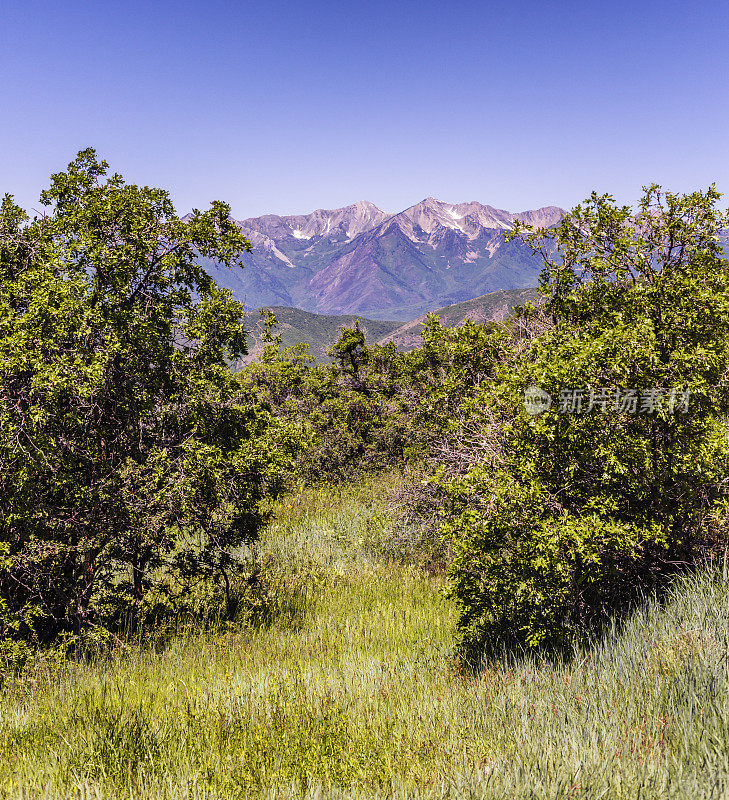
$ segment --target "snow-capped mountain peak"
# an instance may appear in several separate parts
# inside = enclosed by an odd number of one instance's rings
[[[369,201],[360,201],[339,209],[319,209],[308,214],[280,216],[270,214],[237,223],[252,245],[252,252],[244,256],[245,269],[232,271],[212,269],[215,278],[251,307],[284,304],[322,313],[361,313],[372,318],[409,318],[431,308],[443,306],[491,291],[536,286],[541,265],[520,241],[506,242],[504,237],[517,218],[537,226],[553,226],[564,213],[554,205],[516,214],[474,201],[453,204],[429,197],[396,214],[388,214]]]
[[[283,216],[269,215],[244,220],[238,223],[245,234],[261,234],[275,241],[289,237],[300,240],[309,240],[319,237],[325,237],[335,240],[343,238],[350,239],[374,227],[390,216],[369,201],[360,201],[343,208],[331,210],[319,209],[308,214]]]

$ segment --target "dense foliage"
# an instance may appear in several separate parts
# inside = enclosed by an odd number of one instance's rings
[[[269,311],[262,336],[265,346],[259,360],[237,374],[242,386],[270,405],[285,421],[305,420],[312,437],[310,446],[302,450],[297,460],[297,478],[306,483],[349,479],[364,471],[414,464],[423,465],[439,458],[434,449],[446,436],[465,398],[474,393],[483,379],[494,374],[507,334],[497,324],[478,325],[469,321],[459,328],[445,328],[434,314],[429,316],[422,330],[422,346],[409,353],[398,352],[393,344],[368,346],[359,325],[343,329],[331,352],[335,359],[334,365],[313,364],[305,347],[281,347],[280,335],[274,336],[276,317]]]
[[[681,197],[650,187],[635,214],[607,196],[593,196],[548,232],[520,228],[515,232],[545,256],[542,286],[546,302],[542,330],[529,341],[516,342],[494,381],[483,383],[467,414],[469,426],[482,428],[483,443],[472,449],[466,469],[445,481],[448,497],[444,532],[453,539],[452,588],[462,610],[461,629],[472,646],[504,641],[532,646],[561,644],[641,592],[657,587],[678,567],[690,565],[725,544],[724,523],[728,449],[726,427],[729,356],[729,266],[719,242],[727,218],[714,208],[719,195],[713,190]],[[554,398],[550,409],[533,417],[525,412],[524,397],[529,386],[537,386]]]
[[[0,209],[0,549],[1,636],[49,641],[60,632],[120,623],[123,617],[139,618],[143,606],[188,595],[193,584],[205,577],[224,575],[231,548],[256,534],[262,497],[274,492],[298,442],[297,432],[240,389],[226,364],[244,351],[243,307],[215,285],[197,263],[200,254],[233,266],[247,245],[222,202],[180,221],[166,192],[125,183],[119,175],[106,176],[107,165],[90,150],[81,153],[65,172],[55,175],[41,198],[49,213],[32,220],[6,196]]]

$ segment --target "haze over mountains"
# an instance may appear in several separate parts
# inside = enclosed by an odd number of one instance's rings
[[[205,264],[215,279],[249,307],[274,306],[294,306],[309,311],[328,314],[360,314],[375,319],[410,319],[430,310],[499,290],[536,286],[541,264],[521,242],[504,242],[504,235],[516,218],[538,226],[554,226],[564,212],[559,207],[551,206],[515,214],[476,202],[452,204],[429,198],[399,213],[390,215],[365,200],[337,210],[318,210],[310,214],[291,216],[267,215],[238,222],[253,247],[252,252],[244,256],[245,269],[229,271],[211,263]]]

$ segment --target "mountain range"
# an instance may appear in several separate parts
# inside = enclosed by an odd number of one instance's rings
[[[504,235],[517,219],[539,226],[553,226],[561,217],[564,211],[554,205],[515,214],[476,202],[451,204],[430,197],[396,214],[388,214],[366,200],[337,210],[317,210],[310,214],[291,216],[266,215],[237,222],[253,247],[243,258],[245,268],[229,270],[209,261],[204,264],[218,283],[227,287],[249,307],[288,306],[327,315],[363,315],[375,320],[409,320],[432,309],[452,305],[496,290],[519,289],[536,285],[542,264],[521,241],[504,242]]]

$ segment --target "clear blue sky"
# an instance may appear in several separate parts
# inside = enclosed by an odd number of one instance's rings
[[[92,146],[129,180],[169,188],[180,212],[218,198],[229,202],[237,218],[267,213],[301,213],[367,199],[392,212],[432,195],[451,202],[477,200],[514,211],[549,204],[571,206],[594,189],[611,192],[622,202],[634,202],[643,184],[654,181],[679,192],[715,183],[729,193],[729,2],[678,2],[667,0],[463,2],[398,1],[336,2],[187,2],[3,0],[0,6],[0,192],[12,192],[24,207],[34,207],[50,173],[63,168],[79,149]]]

